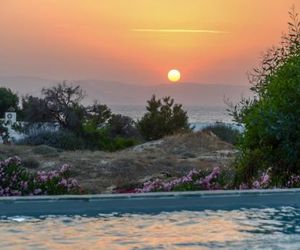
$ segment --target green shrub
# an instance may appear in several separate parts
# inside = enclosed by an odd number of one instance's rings
[[[182,105],[174,103],[174,99],[167,97],[161,99],[157,99],[154,95],[148,102],[147,109],[147,113],[139,120],[137,125],[140,132],[143,137],[147,140],[154,140],[159,139],[165,136],[175,134],[173,133],[184,131],[190,131],[190,125],[189,127],[187,112],[183,110]]]
[[[113,139],[111,145],[110,143],[110,148],[107,148],[107,150],[111,151],[115,151],[125,149],[129,147],[131,147],[136,145],[140,142],[136,140],[136,139],[120,137],[118,137]]]
[[[272,167],[272,176],[281,178],[284,183],[291,174],[300,174],[300,89],[299,85],[300,79],[300,56],[291,58],[282,66],[278,69],[276,75],[271,76],[264,96],[254,105],[249,110],[244,119],[245,129],[241,142],[239,146],[242,153],[241,165],[244,177],[246,179],[253,175],[257,175],[259,170],[265,170]]]
[[[125,148],[133,146],[139,143],[140,142],[136,139],[132,138],[127,138],[118,136],[116,137],[112,137],[110,133],[109,128],[96,128],[91,124],[85,124],[83,128],[84,128],[85,147],[92,150],[96,150],[113,151],[125,149]]]
[[[83,139],[68,131],[61,130],[61,131],[52,132],[48,131],[41,132],[36,134],[32,134],[21,140],[17,142],[17,144],[28,145],[45,145],[56,148],[66,150],[76,150],[83,149],[84,147],[84,143]]]
[[[17,95],[18,94],[13,93],[11,89],[3,87],[0,87],[0,118],[3,118],[6,111],[7,113],[8,109],[12,108],[16,111],[18,111],[18,107],[19,99]]]
[[[243,182],[249,184],[262,173],[268,172],[272,177],[271,181],[273,185],[280,186],[285,185],[292,175],[299,175],[300,171],[300,63],[300,23],[296,14],[292,11],[291,16],[293,21],[289,23],[289,33],[285,37],[281,47],[269,51],[264,59],[260,68],[255,70],[255,75],[253,82],[254,86],[252,89],[255,93],[257,97],[252,101],[242,104],[240,110],[236,109],[234,111],[235,117],[239,119],[245,125],[245,130],[242,136],[238,147],[241,153],[236,163],[237,169],[237,182]]]
[[[237,144],[239,138],[241,134],[241,133],[238,129],[234,128],[231,126],[224,123],[219,123],[220,122],[208,126],[203,129],[204,132],[209,131],[210,131],[216,135],[222,140],[229,143],[234,144],[234,145]]]
[[[130,138],[141,139],[141,136],[138,129],[137,129],[135,121],[132,118],[118,114],[113,114],[108,121],[107,128],[111,137],[114,138],[119,137]]]

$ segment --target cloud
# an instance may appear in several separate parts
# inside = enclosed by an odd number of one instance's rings
[[[226,34],[230,32],[219,30],[214,30],[196,29],[148,29],[140,28],[136,28],[131,30],[133,32],[145,32],[162,33],[200,33],[217,34]]]

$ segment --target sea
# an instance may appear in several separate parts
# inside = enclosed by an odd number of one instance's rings
[[[230,116],[226,106],[186,106],[182,108],[184,108],[187,112],[189,118],[189,122],[195,130],[200,130],[210,125],[221,122],[233,127],[240,128],[232,119],[232,117]],[[146,112],[146,107],[141,105],[110,105],[112,112],[130,117],[136,121],[140,119]]]

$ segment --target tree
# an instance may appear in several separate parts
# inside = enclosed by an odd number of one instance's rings
[[[22,116],[24,121],[31,123],[51,122],[55,121],[53,116],[49,110],[47,104],[45,100],[41,98],[28,95],[22,98]]]
[[[137,128],[136,129],[136,124],[134,120],[128,116],[124,116],[120,114],[113,114],[109,120],[108,123],[108,129],[110,134],[113,138],[117,137],[132,138],[140,139],[141,137]]]
[[[101,126],[102,125],[108,121],[111,117],[112,113],[110,109],[105,105],[99,104],[96,100],[93,105],[89,106],[86,108],[87,114],[87,121],[93,125],[95,127]]]
[[[51,116],[60,124],[62,128],[77,132],[80,130],[82,123],[84,119],[86,110],[81,103],[85,96],[85,94],[79,85],[73,85],[64,80],[64,82],[50,88],[43,88],[42,93],[44,96],[44,100]]]
[[[267,171],[271,174],[274,185],[287,185],[288,180],[291,176],[300,174],[300,65],[300,23],[297,15],[293,9],[290,13],[291,20],[288,34],[283,36],[281,45],[268,51],[263,59],[260,67],[255,69],[250,79],[253,85],[252,90],[256,95],[256,98],[252,100],[243,100],[240,104],[236,106],[232,113],[236,121],[243,122],[245,129],[238,147],[241,153],[237,163],[238,176],[239,181],[250,183],[255,178],[260,174]]]
[[[190,125],[189,127],[187,112],[183,110],[182,105],[180,104],[175,104],[173,99],[170,97],[165,97],[161,99],[156,99],[154,94],[151,99],[147,102],[148,104],[146,108],[147,112],[137,124],[139,130],[142,136],[147,140],[152,140],[159,139],[165,136],[173,134],[177,132],[184,131],[190,131]]]
[[[13,93],[11,89],[3,87],[0,87],[0,116],[1,118],[4,117],[5,112],[7,112],[9,108],[13,108],[16,112],[18,109],[18,107],[19,99],[17,95],[18,94]]]

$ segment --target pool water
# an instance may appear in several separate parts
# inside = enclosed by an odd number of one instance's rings
[[[282,207],[278,208],[226,210],[193,212],[187,211],[153,214],[118,214],[100,215],[96,217],[74,216],[48,216],[36,218],[30,217],[22,217],[0,218],[0,249],[103,249],[300,249],[300,209],[289,207]]]

